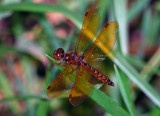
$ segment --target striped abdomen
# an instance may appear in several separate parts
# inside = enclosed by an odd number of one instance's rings
[[[99,71],[94,68],[91,66],[84,62],[82,62],[82,67],[86,69],[88,71],[95,77],[104,83],[111,86],[115,86],[115,84],[106,76]]]

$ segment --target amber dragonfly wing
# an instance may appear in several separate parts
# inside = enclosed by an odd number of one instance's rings
[[[95,80],[94,82],[95,78],[91,75],[91,73],[84,69],[85,68],[79,67],[77,70],[76,77],[75,81],[70,93],[69,98],[70,103],[74,106],[76,106],[83,102],[88,96],[88,95],[91,91],[93,87]]]
[[[48,86],[47,91],[47,93],[48,97],[52,98],[57,97],[64,92],[66,91],[64,90],[67,90],[73,81],[75,74],[72,72],[74,72],[73,70],[74,66],[72,65],[66,65],[65,67],[61,72],[52,83]]]
[[[102,30],[97,38],[93,44],[84,54],[84,58],[86,62],[95,68],[97,68],[98,65],[102,63],[101,62],[105,59],[112,49],[115,43],[118,33],[118,27],[119,27],[117,22],[116,21],[112,21],[105,25],[105,26]]]
[[[91,44],[93,44],[93,42],[96,36],[97,30],[98,32],[99,22],[100,18],[99,13],[97,8],[92,8],[88,9],[84,17],[84,19],[82,27],[79,38],[78,39],[76,47],[76,52],[80,54],[81,55],[83,55],[84,51],[86,51],[86,49],[90,47]]]

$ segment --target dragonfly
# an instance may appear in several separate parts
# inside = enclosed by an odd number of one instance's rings
[[[59,48],[53,52],[53,58],[58,61],[60,62],[56,64],[65,67],[52,83],[48,86],[47,91],[47,93],[48,97],[53,98],[58,97],[70,87],[71,87],[71,83],[70,79],[75,77],[75,79],[69,95],[69,102],[74,106],[76,106],[80,104],[87,98],[95,84],[97,84],[95,80],[99,80],[104,84],[111,86],[115,86],[115,84],[106,76],[103,73],[98,70],[102,62],[105,59],[112,49],[115,43],[117,36],[119,27],[118,22],[114,21],[112,21],[106,24],[98,36],[97,37],[97,33],[99,25],[100,16],[97,8],[92,8],[88,9],[84,17],[82,28],[78,39],[76,45],[75,51],[73,52],[66,52],[61,48]],[[105,46],[105,52],[98,46],[102,45]]]

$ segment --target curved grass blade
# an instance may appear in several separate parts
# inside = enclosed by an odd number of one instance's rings
[[[91,94],[89,94],[89,97],[93,100],[103,108],[109,113],[113,115],[114,116],[119,116],[121,114],[123,116],[129,116],[129,113],[123,109],[120,105],[108,96],[106,94],[99,90],[94,87],[92,90]]]
[[[120,69],[126,74],[128,78],[138,86],[154,103],[155,104],[159,107],[160,107],[160,97],[159,95],[147,81],[143,79],[140,75],[128,62],[124,60],[122,56],[118,53],[110,53],[109,56]]]
[[[134,106],[133,99],[131,95],[131,92],[129,80],[126,76],[127,75],[123,75],[125,74],[123,73],[119,70],[118,69],[115,64],[114,66],[114,70],[115,68],[116,75],[118,79],[118,81],[120,88],[123,99],[128,109],[128,110],[132,116],[135,116],[135,111]]]
[[[61,13],[68,17],[68,18],[72,19],[73,22],[80,28],[81,28],[82,21],[82,17],[75,12],[70,10],[69,10],[61,5],[57,5],[42,3],[36,3],[22,2],[24,3],[12,4],[4,5],[0,5],[0,12],[7,11],[24,11],[31,12],[40,13],[55,12]]]

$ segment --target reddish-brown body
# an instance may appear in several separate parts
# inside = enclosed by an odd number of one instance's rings
[[[115,86],[115,85],[109,78],[99,71],[91,66],[85,62],[84,57],[79,55],[79,54],[71,52],[67,53],[64,53],[61,58],[62,58],[62,60],[66,63],[76,65],[78,66],[76,67],[81,66],[91,73],[94,77],[98,79],[104,83],[111,86]],[[62,49],[61,47],[60,49]]]
[[[76,106],[83,102],[87,97],[96,83],[93,78],[95,77],[104,83],[111,86],[115,86],[115,84],[107,77],[98,70],[101,63],[107,56],[109,54],[113,47],[115,43],[118,31],[118,23],[115,21],[109,22],[102,30],[95,40],[95,38],[97,34],[100,18],[99,13],[97,8],[92,8],[88,9],[84,17],[84,19],[80,35],[77,41],[76,47],[74,52],[65,53],[63,49],[61,48],[56,49],[53,54],[55,60],[59,61],[59,63],[56,63],[57,65],[64,66],[64,68],[54,81],[50,84],[47,90],[47,95],[50,97],[57,97],[70,87],[72,80],[76,77],[72,87],[69,95],[69,99],[70,103],[74,106]]]

